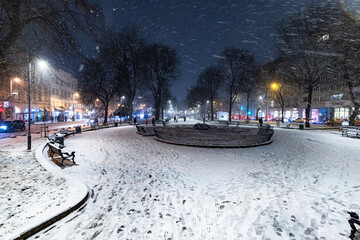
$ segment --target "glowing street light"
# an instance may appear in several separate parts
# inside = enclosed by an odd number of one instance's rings
[[[32,69],[32,65],[31,61],[29,61],[28,80],[28,131],[27,146],[28,150],[31,150],[31,95],[30,97],[31,91],[31,78],[32,72],[31,74]],[[40,68],[43,69],[47,68],[48,67],[48,63],[44,60],[42,60],[40,59],[37,63]]]
[[[275,82],[274,84],[273,82],[272,87],[274,89],[278,88],[278,86]]]
[[[43,60],[39,60],[38,63],[38,65],[41,69],[45,69],[49,66],[48,65],[47,61]]]

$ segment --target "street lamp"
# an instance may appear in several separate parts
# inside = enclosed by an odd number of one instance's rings
[[[30,150],[31,150],[31,85],[32,65],[31,61],[29,61],[28,78],[28,132],[27,145],[27,149]],[[42,69],[46,68],[48,66],[47,62],[43,60],[39,60],[38,62],[38,66]]]
[[[13,108],[12,104],[13,100],[12,94],[13,96],[13,81],[18,82],[20,81],[20,78],[16,77],[11,79],[10,80],[10,107],[11,113],[10,120],[13,120]]]
[[[75,107],[77,103],[76,99],[79,97],[79,93],[77,92],[76,91],[73,95],[73,102],[74,100],[73,107],[73,121],[77,120],[76,119],[75,115],[76,117],[76,109]]]

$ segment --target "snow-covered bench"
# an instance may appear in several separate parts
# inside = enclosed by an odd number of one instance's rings
[[[60,130],[60,133],[65,135],[65,137],[67,137],[71,135],[73,135],[74,137],[75,131],[71,130],[69,130],[64,128]]]
[[[61,164],[63,165],[64,160],[66,159],[70,159],[70,157],[74,164],[75,163],[74,158],[75,158],[75,154],[74,150],[70,155],[68,152],[64,152],[62,147],[58,145],[52,143],[48,143],[48,145],[50,152],[50,157],[53,158],[54,156],[54,154],[56,154],[61,157],[62,161]]]
[[[90,125],[92,130],[102,129],[101,128],[103,127],[98,124],[92,124]]]

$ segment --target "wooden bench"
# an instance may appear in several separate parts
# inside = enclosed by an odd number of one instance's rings
[[[103,127],[98,124],[92,124],[90,125],[92,130],[102,129],[101,128]]]
[[[47,138],[47,143],[50,144],[50,143],[53,144],[58,144],[61,148],[65,147],[65,146],[61,144],[58,138],[57,139],[58,135],[56,133],[52,134],[51,134],[45,138]]]
[[[65,135],[65,137],[67,137],[71,135],[73,135],[74,137],[75,131],[69,130],[64,128],[60,130],[60,133]]]
[[[342,136],[348,136],[346,137],[353,136],[357,138],[360,138],[360,127],[353,127],[349,126],[351,127],[346,127],[342,128]]]
[[[70,157],[74,164],[75,163],[74,158],[75,158],[75,154],[74,150],[70,155],[68,152],[63,152],[61,145],[59,146],[56,145],[52,143],[48,143],[48,145],[50,152],[50,157],[54,158],[54,154],[56,154],[60,156],[62,160],[61,164],[63,165],[64,160],[66,159],[70,159]]]

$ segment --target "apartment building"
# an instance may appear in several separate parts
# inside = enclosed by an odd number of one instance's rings
[[[346,84],[340,81],[335,81],[330,84],[324,84],[314,89],[313,90],[312,103],[310,117],[313,122],[324,122],[327,120],[335,118],[348,119],[351,114],[352,104],[349,98],[349,92]],[[287,86],[283,94],[285,99],[285,107],[284,118],[291,120],[298,118],[305,118],[305,110],[307,106],[307,93],[299,86]],[[270,95],[268,114],[269,119],[281,117],[281,109],[274,99],[274,97]],[[360,96],[360,89],[358,89],[356,94]]]
[[[77,79],[70,74],[60,69],[56,69],[48,65],[39,66],[36,62],[32,71],[30,89],[30,98],[31,102],[30,117],[32,121],[65,121],[82,119],[85,111],[85,106],[79,101],[80,97],[77,91]],[[0,119],[4,120],[17,119],[28,120],[28,85],[28,79],[25,73],[21,73],[16,76],[14,76],[7,81],[3,81],[5,86],[0,90]]]

